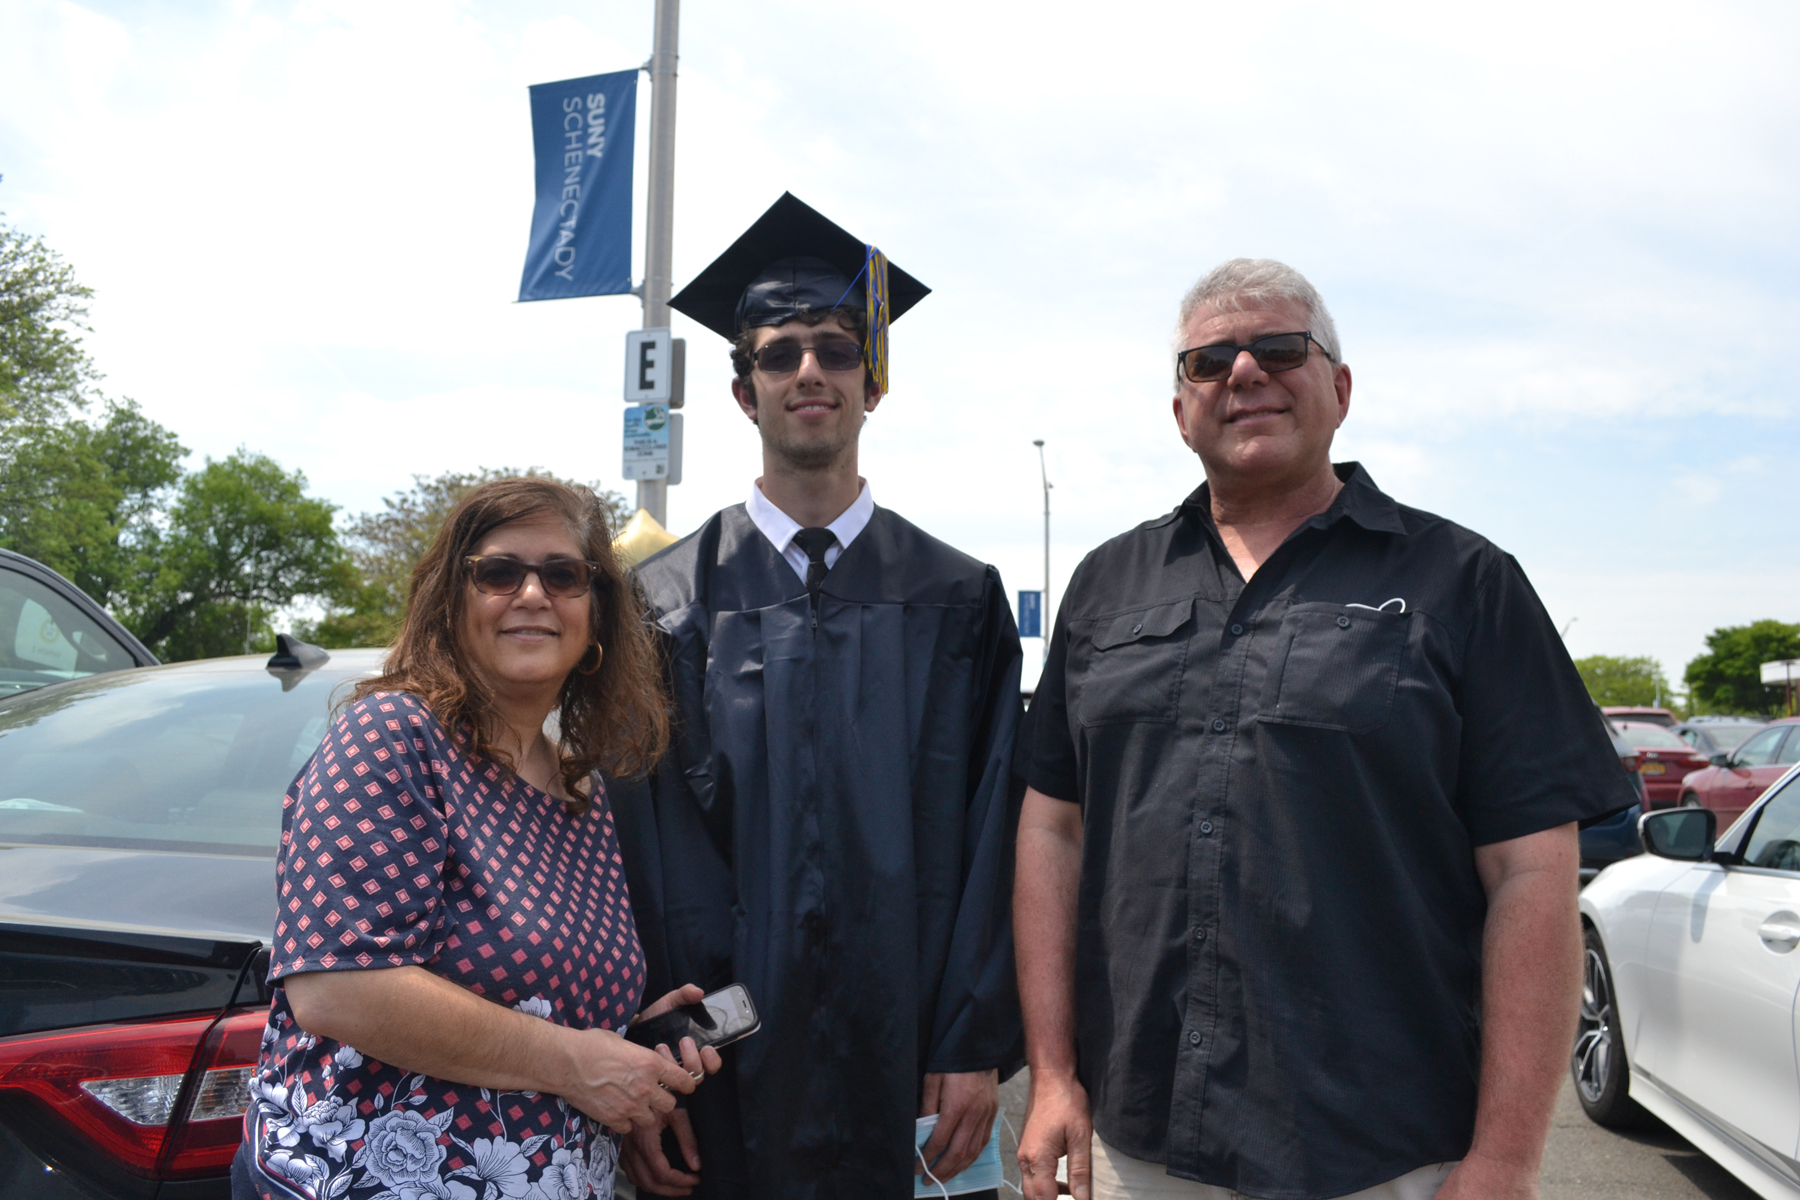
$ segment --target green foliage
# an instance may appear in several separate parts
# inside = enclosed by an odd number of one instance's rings
[[[184,479],[162,527],[149,530],[138,559],[139,575],[126,595],[121,618],[159,657],[175,660],[244,653],[268,643],[274,613],[304,598],[326,596],[343,582],[343,549],[333,525],[334,506],[306,495],[302,473],[285,471],[270,458],[241,449],[222,461],[211,461]]]
[[[92,291],[76,281],[71,267],[39,239],[0,224],[0,432],[13,423],[49,423],[86,403],[88,390],[96,375],[80,340]]]
[[[558,478],[536,467],[525,471],[491,467],[475,472],[450,472],[434,477],[414,475],[414,487],[384,499],[382,511],[358,514],[344,528],[352,570],[345,572],[332,596],[334,602],[319,621],[300,629],[301,636],[326,647],[385,646],[396,636],[403,617],[412,571],[456,503],[474,487],[493,480],[523,475]],[[593,482],[588,485],[608,507],[615,532],[634,511],[624,497]]]
[[[1769,619],[1747,625],[1715,629],[1706,639],[1708,651],[1689,662],[1684,673],[1695,712],[1765,714],[1781,711],[1786,703],[1782,687],[1764,687],[1760,681],[1760,663],[1800,657],[1800,625]]]
[[[1659,661],[1649,656],[1627,657],[1596,655],[1575,661],[1575,665],[1595,703],[1604,706],[1669,706],[1672,698],[1670,688]]]
[[[72,419],[51,423],[14,424],[0,453],[0,544],[52,566],[108,608],[121,604],[137,570],[133,562],[151,531],[158,511],[181,474],[179,462],[185,451],[172,433],[145,417],[131,401],[106,402],[102,422]]]

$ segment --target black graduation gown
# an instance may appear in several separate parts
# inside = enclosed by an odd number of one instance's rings
[[[647,780],[612,782],[611,793],[653,996],[680,982],[746,984],[763,1020],[761,1031],[725,1051],[726,1067],[688,1101],[703,1160],[701,1196],[791,1198],[911,1196],[914,1124],[923,1073],[1018,1069],[1023,1053],[1009,917],[1013,845],[1022,786],[1011,765],[1020,712],[1021,644],[997,573],[880,507],[829,572],[815,610],[802,581],[738,504],[715,515],[695,533],[639,566],[638,577],[660,629],[678,721],[671,751]]]

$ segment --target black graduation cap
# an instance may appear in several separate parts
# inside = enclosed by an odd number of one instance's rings
[[[670,306],[731,340],[743,329],[781,324],[806,312],[842,307],[863,308],[869,312],[869,339],[864,349],[878,388],[887,390],[887,326],[931,291],[907,273],[888,263],[886,257],[789,193],[784,193],[755,223],[671,300]]]

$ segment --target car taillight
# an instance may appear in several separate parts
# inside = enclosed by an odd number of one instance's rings
[[[0,1089],[30,1094],[129,1171],[156,1179],[225,1173],[241,1136],[242,1115],[249,1103],[248,1081],[256,1063],[267,1011],[247,1008],[224,1015],[106,1025],[0,1039]]]
[[[243,1137],[243,1115],[250,1103],[249,1083],[259,1058],[262,1035],[268,1020],[267,1008],[240,1011],[223,1017],[210,1031],[199,1059],[194,1090],[183,1120],[173,1129],[160,1173],[165,1178],[176,1179],[225,1173]]]
[[[1642,761],[1641,756],[1634,754],[1632,755],[1621,755],[1621,761],[1624,768],[1628,773],[1636,773],[1641,769]]]

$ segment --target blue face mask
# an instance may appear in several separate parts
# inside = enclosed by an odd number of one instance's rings
[[[1001,1188],[1005,1183],[999,1155],[999,1136],[1001,1117],[996,1115],[993,1132],[985,1148],[969,1167],[947,1180],[937,1181],[928,1173],[915,1176],[915,1200],[951,1197],[972,1192]],[[915,1156],[923,1162],[922,1149],[935,1127],[938,1117],[933,1115],[917,1120],[915,1136]]]

